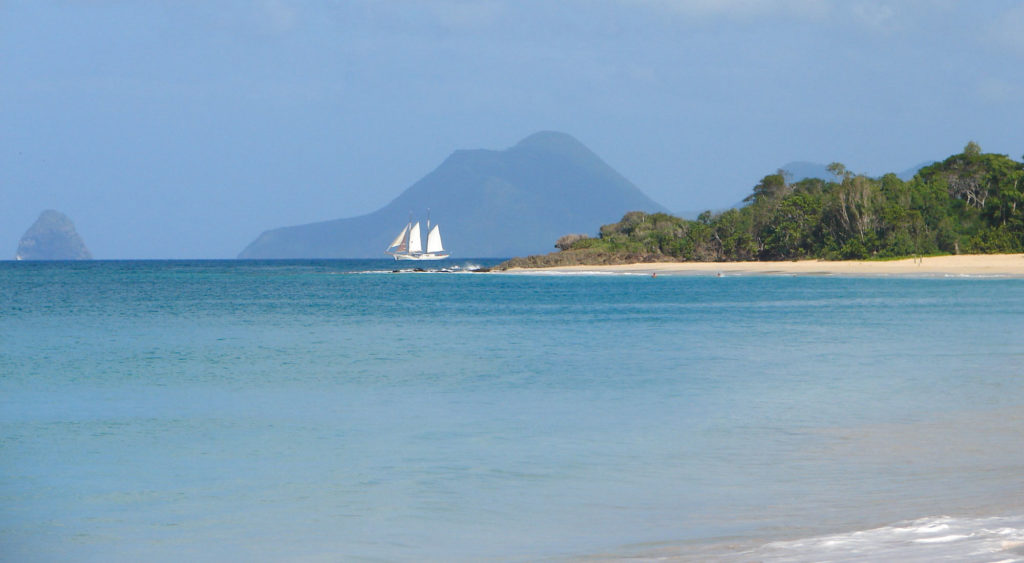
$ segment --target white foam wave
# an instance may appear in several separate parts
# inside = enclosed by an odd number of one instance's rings
[[[381,274],[404,273],[474,273],[482,268],[481,266],[468,263],[464,265],[453,265],[441,267],[423,267],[419,266],[413,267],[397,267],[392,269],[378,270],[364,270],[342,273],[361,274]]]
[[[921,538],[913,540],[916,543],[946,543],[971,537],[973,535],[953,534],[951,535],[925,538]]]
[[[1020,276],[1009,274],[1000,274],[996,273],[990,274],[981,274],[977,273],[967,274],[959,273],[961,274],[942,274],[942,277],[948,278],[965,279],[1006,279],[1018,277]]]
[[[510,273],[510,275],[549,276],[553,277],[574,276],[643,276],[650,277],[650,273],[640,272],[612,271],[586,270],[541,270],[518,270]]]
[[[774,561],[927,561],[943,560],[973,562],[1024,562],[1024,516],[981,518],[957,518],[942,516],[915,520],[873,529],[795,540],[773,542],[740,554],[741,560]]]

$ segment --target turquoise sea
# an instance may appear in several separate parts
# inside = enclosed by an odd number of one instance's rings
[[[392,273],[389,261],[133,261],[65,263],[0,262],[0,559],[7,561],[507,561],[623,558],[746,561],[893,560],[1024,561],[1024,279],[735,276],[528,275],[464,273],[465,267],[489,261],[454,261],[455,273]]]

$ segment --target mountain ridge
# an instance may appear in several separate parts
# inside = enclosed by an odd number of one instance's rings
[[[503,150],[462,149],[452,152],[441,164],[380,209],[365,215],[273,229],[264,232],[237,256],[242,259],[279,258],[355,258],[384,257],[383,251],[411,214],[430,212],[432,223],[440,224],[446,245],[454,257],[504,257],[550,250],[559,237],[570,232],[584,231],[617,219],[630,210],[665,211],[664,207],[655,202],[570,134],[542,130]]]

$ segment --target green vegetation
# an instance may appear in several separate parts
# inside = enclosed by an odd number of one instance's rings
[[[905,183],[892,173],[876,179],[853,174],[838,162],[828,166],[834,180],[806,179],[791,184],[781,171],[764,177],[745,200],[746,206],[716,215],[706,211],[694,222],[662,213],[629,212],[618,223],[602,226],[598,238],[585,238],[574,235],[559,240],[560,253],[511,261],[510,266],[581,264],[669,260],[714,261],[889,258],[941,254],[1024,252],[1024,165],[1004,155],[982,153],[978,144],[970,141],[963,152],[921,169],[915,177]]]

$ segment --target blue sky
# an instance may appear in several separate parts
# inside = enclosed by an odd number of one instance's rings
[[[0,0],[0,259],[12,258],[20,236],[44,209],[55,208],[68,214],[97,258],[232,258],[264,229],[365,214],[386,204],[458,148],[504,149],[539,129],[570,132],[656,200],[677,212],[724,207],[741,200],[759,179],[789,161],[841,162],[854,171],[875,175],[958,153],[969,140],[1019,160],[1024,150],[1024,2],[671,0],[541,1],[226,0],[213,2]]]

